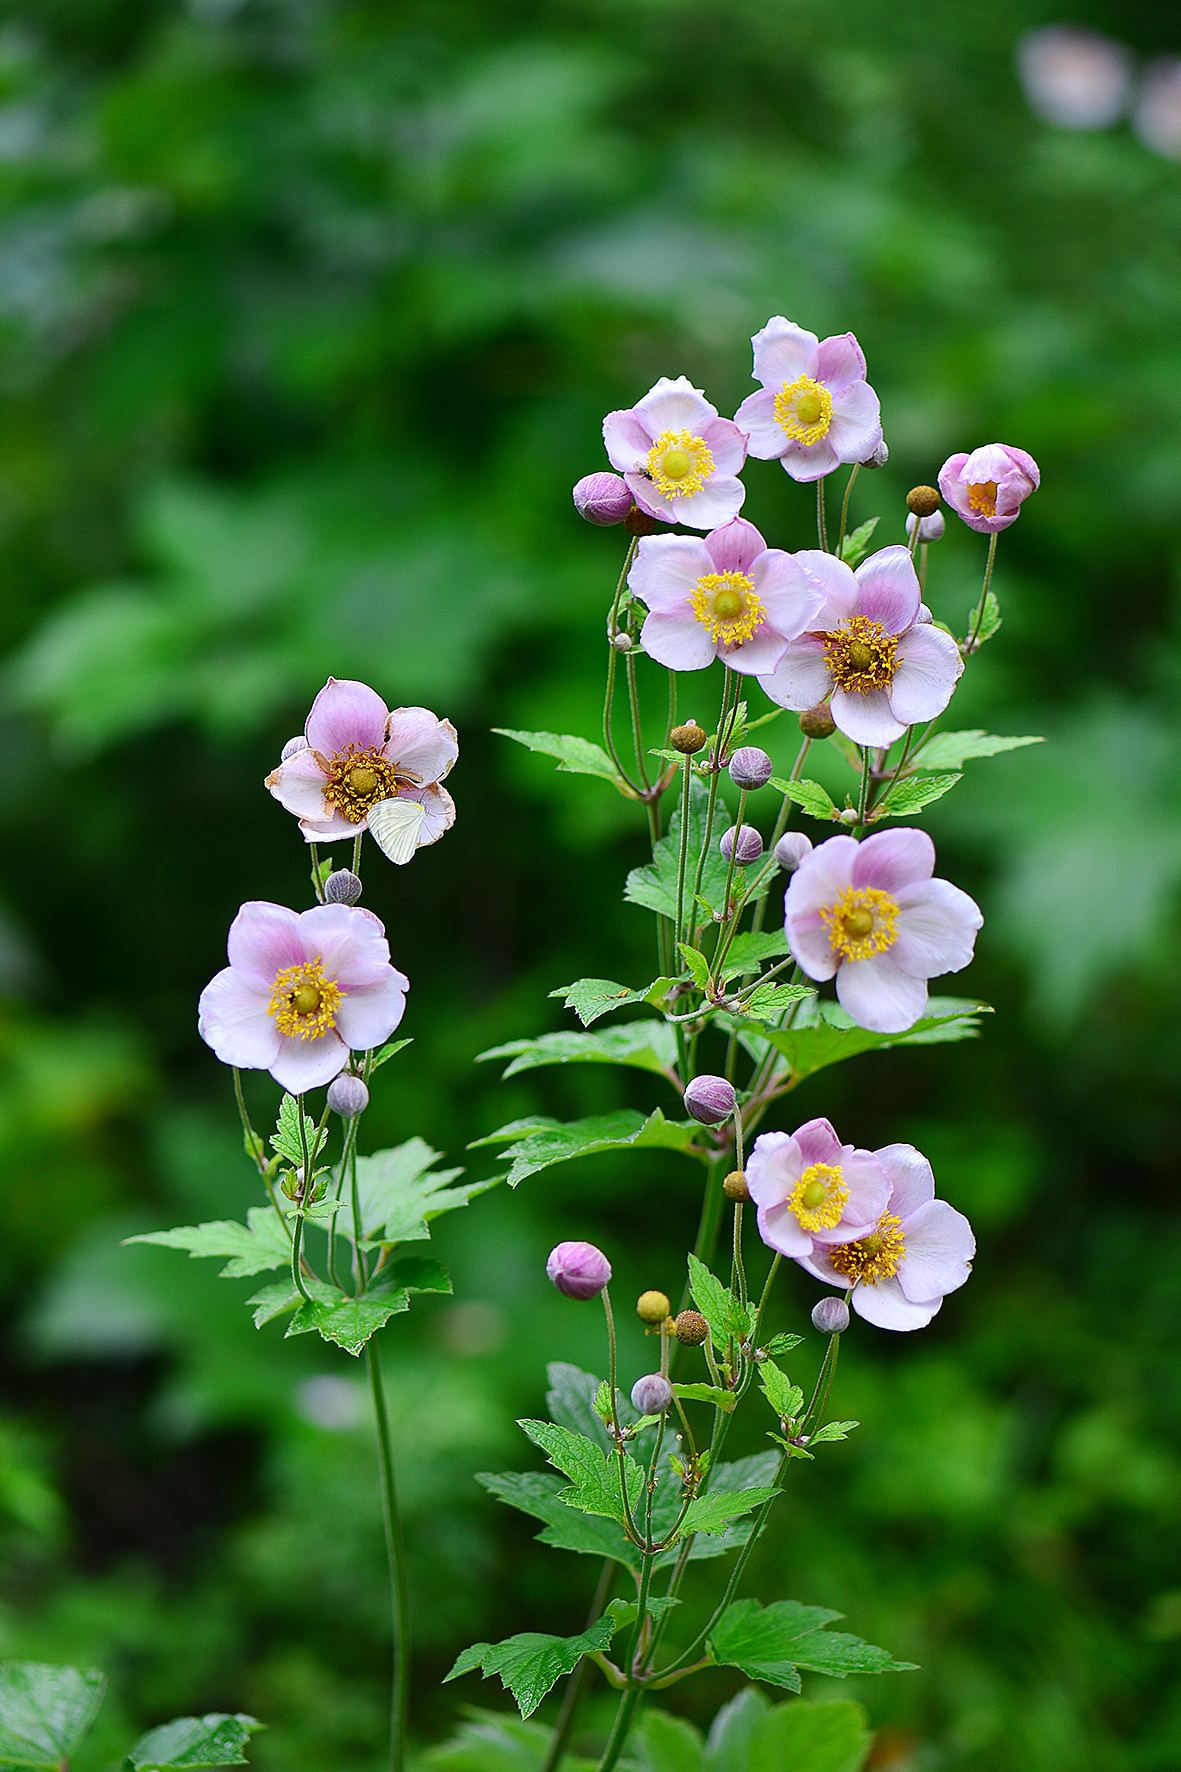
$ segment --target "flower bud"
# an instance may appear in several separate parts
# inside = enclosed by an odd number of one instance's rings
[[[642,1415],[658,1415],[668,1411],[673,1401],[673,1390],[668,1380],[659,1374],[650,1374],[642,1377],[633,1386],[630,1394],[633,1407]]]
[[[309,748],[307,739],[302,734],[289,739],[284,745],[281,752],[281,761],[285,762],[303,750]]]
[[[932,625],[934,620],[932,612],[924,603],[920,603],[915,620],[915,625]]]
[[[945,532],[946,522],[942,511],[937,511],[929,516],[918,518],[912,514],[908,515],[906,522],[906,532],[908,537],[913,536],[915,524],[919,524],[919,538],[921,542],[930,542],[942,538]]]
[[[736,1206],[745,1206],[750,1198],[750,1190],[746,1184],[746,1169],[731,1169],[730,1174],[722,1176],[722,1191],[728,1200],[732,1200]]]
[[[908,511],[919,518],[928,517],[937,511],[941,502],[941,496],[938,489],[929,485],[921,484],[911,489],[907,494],[906,501]]]
[[[634,644],[631,637],[626,631],[617,631],[611,639],[611,643],[616,650],[622,653],[630,652]]]
[[[598,472],[583,477],[573,488],[572,495],[575,508],[586,521],[599,526],[610,526],[623,522],[632,508],[633,502],[631,492],[620,477],[608,472]]]
[[[889,457],[888,447],[883,439],[879,442],[871,455],[859,465],[864,467],[874,469],[883,467],[887,464]]]
[[[696,1310],[688,1309],[681,1312],[674,1321],[673,1332],[677,1340],[685,1346],[700,1346],[706,1339],[708,1334],[708,1326],[704,1317]]]
[[[683,754],[693,755],[700,751],[709,740],[705,730],[693,722],[671,728],[669,738],[670,746]]]
[[[810,709],[806,710],[799,715],[799,725],[801,733],[808,738],[817,740],[827,738],[835,732],[836,726],[827,703],[822,702]]]
[[[849,1310],[844,1300],[834,1295],[829,1295],[820,1300],[812,1309],[811,1318],[814,1327],[823,1334],[840,1334],[848,1328],[850,1320]]]
[[[324,894],[327,902],[354,906],[362,895],[362,882],[356,874],[347,869],[340,869],[329,874],[324,884]]]
[[[605,1255],[596,1247],[584,1241],[568,1241],[560,1244],[551,1251],[546,1264],[547,1275],[558,1290],[568,1297],[584,1300],[600,1294],[611,1279],[612,1269]]]
[[[683,1099],[685,1108],[692,1118],[705,1125],[721,1124],[733,1114],[737,1105],[737,1098],[733,1086],[723,1077],[706,1074],[693,1079],[684,1093]]]
[[[794,872],[814,846],[811,839],[801,832],[789,831],[780,838],[774,849],[774,857],[780,868],[789,873]]]
[[[667,1296],[658,1290],[652,1289],[642,1293],[637,1301],[636,1310],[642,1321],[651,1324],[661,1324],[670,1316],[670,1302]]]
[[[652,534],[656,531],[659,525],[657,520],[633,503],[630,510],[623,518],[625,530],[634,537],[641,537]]]
[[[327,1093],[327,1103],[330,1109],[345,1119],[355,1118],[365,1110],[369,1103],[369,1090],[362,1078],[343,1071],[330,1084]]]
[[[769,780],[773,772],[773,761],[766,752],[755,746],[744,746],[734,752],[729,763],[730,778],[738,788],[748,791],[760,788]]]
[[[281,1190],[287,1198],[298,1203],[302,1203],[304,1188],[304,1170],[301,1166],[283,1173],[280,1183]]]
[[[759,860],[763,853],[763,844],[761,836],[752,826],[744,825],[732,827],[722,834],[719,845],[722,856],[729,862],[732,853],[737,864],[746,867]]]

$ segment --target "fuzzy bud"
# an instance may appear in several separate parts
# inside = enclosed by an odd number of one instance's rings
[[[728,1173],[724,1178],[722,1184],[724,1195],[735,1204],[748,1202],[752,1199],[748,1188],[745,1171],[741,1170],[735,1170]]]
[[[324,895],[327,902],[355,906],[362,895],[362,882],[356,874],[347,869],[341,869],[329,874],[324,884]]]
[[[706,1340],[708,1333],[708,1326],[704,1317],[697,1311],[689,1309],[680,1313],[674,1321],[673,1332],[676,1338],[681,1344],[689,1346],[699,1346]]]
[[[875,469],[883,467],[887,464],[889,457],[888,447],[883,439],[879,442],[871,455],[860,465],[866,468]]]
[[[596,472],[582,478],[573,488],[572,495],[575,509],[586,521],[599,526],[610,526],[623,522],[632,508],[633,502],[631,492],[620,477],[608,472]]]
[[[628,533],[635,537],[643,537],[654,533],[658,527],[658,520],[643,510],[636,504],[632,504],[630,511],[623,518],[624,526]]]
[[[630,635],[624,631],[618,631],[611,637],[611,644],[616,650],[622,653],[630,652],[633,646],[633,641]]]
[[[704,748],[709,739],[704,729],[694,722],[672,728],[669,737],[670,746],[685,755],[694,755]]]
[[[364,1111],[369,1103],[369,1090],[362,1078],[343,1071],[330,1084],[327,1093],[327,1103],[330,1109],[345,1119],[353,1119]]]
[[[722,834],[719,845],[722,856],[729,862],[732,853],[737,864],[746,867],[759,860],[763,853],[763,844],[761,836],[752,826],[744,825],[732,827]]]
[[[732,781],[738,788],[749,791],[760,788],[767,783],[773,772],[773,761],[766,752],[755,746],[744,746],[735,751],[729,761],[729,773]]]
[[[788,831],[780,838],[774,849],[774,857],[780,868],[789,873],[794,872],[800,865],[803,859],[813,848],[812,840],[802,832]]]
[[[595,1246],[583,1241],[568,1241],[560,1244],[551,1251],[546,1264],[547,1275],[558,1290],[568,1297],[584,1300],[600,1294],[611,1279],[612,1269],[605,1255]]]
[[[683,1099],[685,1108],[692,1118],[705,1125],[721,1124],[733,1114],[737,1105],[737,1098],[733,1086],[723,1077],[706,1074],[693,1079],[684,1093]]]
[[[667,1411],[673,1403],[673,1390],[668,1380],[659,1374],[650,1374],[642,1377],[633,1386],[630,1394],[633,1407],[642,1415],[659,1415]]]
[[[285,762],[305,749],[309,748],[307,739],[302,734],[289,739],[284,745],[281,752],[281,761]]]
[[[911,489],[906,496],[907,511],[920,518],[930,516],[940,507],[941,495],[938,489],[929,485],[921,484]]]
[[[799,716],[799,725],[801,733],[806,737],[816,740],[828,738],[835,732],[836,726],[827,703],[822,702],[810,709],[803,711]]]
[[[834,1295],[829,1295],[819,1301],[812,1309],[811,1318],[814,1327],[823,1334],[841,1334],[848,1328],[850,1320],[849,1310],[844,1300]]]
[[[637,1301],[636,1310],[641,1320],[649,1324],[662,1324],[669,1316],[671,1307],[667,1295],[652,1288],[642,1293]]]
[[[913,535],[916,522],[919,527],[919,538],[921,542],[931,542],[942,538],[945,532],[946,524],[942,511],[937,511],[930,515],[919,518],[912,514],[908,515],[906,522],[906,532],[909,538]]]

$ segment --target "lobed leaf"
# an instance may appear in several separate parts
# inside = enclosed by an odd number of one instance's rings
[[[791,1382],[773,1360],[768,1358],[759,1365],[758,1372],[760,1385],[770,1406],[781,1420],[790,1420],[800,1414],[804,1404],[804,1395],[802,1390]]]
[[[598,776],[617,784],[618,774],[608,754],[597,744],[575,735],[562,735],[545,732],[527,732],[510,729],[492,728],[497,735],[506,736],[530,750],[558,758],[559,771]]]
[[[859,1421],[847,1420],[845,1421],[833,1421],[823,1425],[812,1434],[809,1439],[809,1444],[824,1442],[844,1440],[852,1430],[860,1425]]]
[[[838,1612],[785,1600],[763,1608],[757,1600],[745,1599],[729,1605],[709,1634],[709,1645],[719,1664],[734,1666],[749,1676],[798,1692],[800,1685],[797,1669],[822,1672],[843,1678],[849,1674],[913,1670],[915,1664],[896,1661],[887,1651],[842,1633],[829,1633],[824,1627],[843,1616]]]
[[[369,1064],[370,1074],[390,1059],[405,1047],[412,1043],[412,1038],[406,1038],[388,1042],[373,1054]]]
[[[494,1184],[487,1179],[453,1188],[449,1184],[464,1171],[460,1168],[432,1171],[440,1155],[417,1136],[401,1145],[357,1159],[357,1180],[363,1234],[369,1245],[398,1243],[429,1238],[429,1222],[443,1213],[466,1205],[470,1198]]]
[[[339,1346],[354,1357],[359,1356],[369,1338],[393,1316],[409,1309],[410,1288],[393,1284],[379,1285],[357,1298],[347,1297],[320,1283],[308,1281],[306,1286],[312,1295],[310,1301],[300,1298],[294,1315],[286,1333],[287,1337],[316,1332],[325,1340]]]
[[[505,1079],[523,1071],[552,1064],[597,1063],[625,1065],[667,1076],[677,1061],[675,1031],[663,1021],[648,1019],[614,1026],[597,1034],[563,1031],[550,1033],[537,1038],[513,1041],[480,1053],[477,1062],[506,1057],[514,1059],[503,1073]]]
[[[674,982],[670,979],[658,979],[651,985],[635,990],[609,980],[583,979],[549,992],[550,997],[562,997],[566,1007],[572,1008],[585,1027],[614,1009],[645,1001],[654,1002],[657,1006]]]
[[[677,912],[677,887],[680,853],[681,807],[679,802],[671,817],[668,832],[655,844],[652,862],[628,873],[624,894],[625,900],[642,905],[674,920]],[[692,898],[698,860],[704,848],[708,813],[708,790],[695,775],[690,781],[688,824],[688,867],[684,890],[686,903]],[[725,890],[729,867],[718,846],[718,840],[729,814],[718,798],[713,829],[698,891],[711,906],[718,904]]]
[[[500,1156],[511,1164],[504,1179],[514,1188],[522,1179],[556,1163],[615,1149],[665,1148],[694,1156],[702,1154],[693,1142],[700,1130],[696,1122],[667,1121],[658,1109],[646,1117],[635,1110],[623,1110],[564,1124],[540,1115],[512,1123],[478,1140],[469,1149],[512,1139],[516,1141]]]
[[[710,1329],[711,1339],[715,1347],[722,1349],[731,1338],[741,1339],[749,1333],[751,1322],[750,1312],[742,1307],[739,1301],[710,1271],[694,1254],[688,1256],[690,1295]]]
[[[566,1505],[561,1498],[563,1487],[561,1478],[547,1471],[530,1472],[477,1473],[476,1480],[504,1503],[545,1522],[545,1530],[538,1534],[538,1541],[575,1552],[613,1560],[636,1570],[640,1568],[640,1552],[628,1539],[617,1522],[605,1516],[583,1512]]]
[[[790,1028],[761,1028],[760,1035],[786,1058],[790,1072],[798,1081],[832,1064],[868,1051],[910,1044],[951,1042],[975,1037],[978,1031],[977,1016],[991,1011],[988,1005],[952,998],[930,998],[926,1014],[908,1030],[899,1034],[881,1034],[859,1027],[836,1003],[819,999],[803,1011]]]
[[[522,1633],[498,1644],[478,1643],[463,1651],[444,1679],[444,1683],[479,1667],[485,1677],[497,1673],[505,1689],[511,1691],[523,1718],[529,1717],[559,1678],[572,1671],[585,1653],[606,1648],[616,1627],[613,1617],[606,1615],[577,1637],[564,1638],[536,1633]]]
[[[979,646],[995,635],[1002,623],[998,600],[994,592],[990,590],[983,597],[983,615],[980,616],[981,604],[977,603],[969,620],[968,636],[975,634],[975,644]],[[976,621],[980,615],[979,626]]]
[[[769,785],[802,808],[806,812],[815,818],[832,821],[838,818],[838,811],[824,788],[812,780],[790,781],[772,777]]]
[[[896,817],[912,814],[948,793],[962,778],[959,773],[910,776],[897,781],[869,814],[871,822],[886,817]]]
[[[304,1163],[303,1144],[300,1134],[300,1115],[297,1098],[285,1092],[281,1101],[275,1134],[270,1137],[271,1146],[294,1168],[302,1168]],[[314,1163],[322,1139],[317,1138],[315,1121],[305,1113],[302,1122],[309,1158]]]
[[[291,1234],[270,1207],[255,1206],[248,1209],[246,1225],[231,1221],[212,1221],[206,1224],[140,1234],[124,1239],[125,1244],[144,1243],[188,1250],[191,1258],[231,1257],[218,1277],[239,1278],[285,1266],[291,1261]]]
[[[966,760],[1003,753],[1011,750],[1045,742],[1044,738],[1034,736],[1004,737],[987,734],[982,728],[935,734],[909,759],[908,768],[925,770],[960,769]]]
[[[745,972],[756,972],[764,960],[784,956],[789,952],[784,928],[775,931],[765,932],[745,931],[736,936],[729,949],[721,971],[721,977],[724,982]]]
[[[172,1769],[193,1769],[246,1764],[244,1749],[251,1735],[265,1726],[256,1719],[246,1714],[211,1713],[203,1717],[180,1718],[147,1732],[129,1752],[125,1765],[133,1772],[168,1772]]]
[[[672,1387],[676,1396],[682,1400],[699,1401],[710,1403],[727,1413],[732,1413],[738,1403],[735,1393],[707,1384],[677,1384]]]
[[[685,962],[693,982],[699,990],[705,990],[709,982],[710,974],[710,962],[701,951],[685,943],[677,943],[678,950]]]
[[[738,1014],[741,1019],[774,1025],[778,1024],[784,1010],[791,1005],[815,994],[815,985],[769,983],[758,987],[741,1002]]]
[[[698,1533],[713,1535],[723,1532],[733,1519],[751,1511],[772,1497],[777,1491],[772,1487],[752,1487],[736,1491],[726,1492],[715,1490],[696,1498],[690,1503],[681,1526],[681,1536]]]
[[[549,1461],[569,1479],[574,1488],[560,1492],[565,1505],[622,1522],[625,1515],[620,1489],[618,1460],[614,1452],[606,1451],[586,1437],[556,1424],[522,1419],[518,1424],[531,1440],[546,1452]],[[624,1458],[629,1505],[635,1510],[643,1490],[644,1473],[633,1459]]]
[[[0,1762],[1,1766],[34,1768],[55,1772],[71,1755],[88,1730],[100,1706],[105,1688],[105,1676],[99,1671],[31,1662],[8,1661],[0,1663]]]

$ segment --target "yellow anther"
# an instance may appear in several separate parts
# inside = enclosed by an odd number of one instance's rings
[[[275,976],[267,1010],[284,1036],[302,1039],[318,1038],[333,1028],[343,995],[336,982],[326,976],[322,960],[318,959],[287,967]]]
[[[359,751],[354,743],[350,743],[345,751],[334,756],[331,763],[329,779],[324,789],[324,798],[352,823],[360,824],[376,801],[396,795],[400,778],[393,764],[374,747]]]
[[[831,425],[833,412],[833,400],[827,388],[810,377],[801,376],[794,382],[785,384],[775,397],[774,408],[777,421],[789,438],[807,446],[826,437]]]
[[[841,1166],[821,1163],[814,1163],[805,1169],[787,1202],[803,1229],[814,1231],[833,1227],[839,1222],[850,1193],[842,1178]]]
[[[819,914],[826,927],[833,952],[845,960],[859,961],[890,950],[897,938],[898,904],[892,896],[877,887],[858,888],[849,886],[832,905],[820,909]]]
[[[970,507],[978,514],[991,517],[995,515],[998,487],[996,482],[989,481],[980,483],[971,483],[967,486]]]
[[[662,432],[649,449],[644,470],[659,491],[666,496],[688,497],[700,491],[712,478],[715,466],[712,454],[706,443],[686,430]]]
[[[754,594],[752,581],[742,573],[728,571],[704,575],[698,580],[692,598],[694,613],[714,641],[727,645],[738,645],[750,638],[766,618],[765,607]]]
[[[897,667],[897,639],[887,633],[881,623],[858,614],[825,635],[826,662],[835,687],[863,694],[889,687]]]
[[[905,1256],[905,1241],[899,1217],[889,1213],[883,1215],[874,1231],[867,1237],[851,1243],[828,1247],[827,1254],[832,1267],[852,1284],[876,1285],[880,1279],[893,1277]]]

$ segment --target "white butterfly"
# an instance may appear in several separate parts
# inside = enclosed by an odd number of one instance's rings
[[[383,853],[395,864],[403,865],[411,859],[417,847],[419,832],[425,816],[424,805],[410,798],[392,797],[377,801],[369,810],[367,816],[368,828]]]

